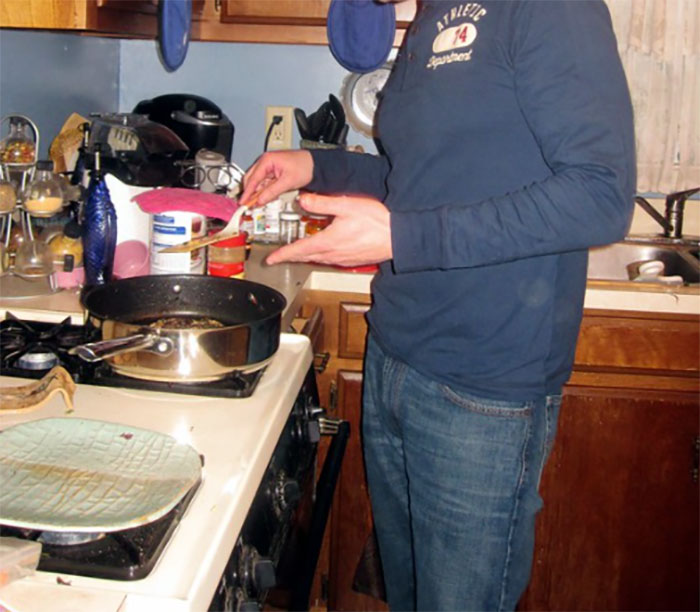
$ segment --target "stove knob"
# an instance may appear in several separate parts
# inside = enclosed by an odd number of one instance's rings
[[[242,556],[240,562],[239,576],[241,580],[242,587],[247,591],[260,593],[275,586],[276,584],[275,568],[271,560],[267,557],[261,556],[254,546],[245,545],[242,550]]]
[[[259,603],[255,600],[250,599],[246,599],[238,603],[236,607],[236,612],[259,612],[261,608]]]
[[[253,566],[253,575],[254,583],[259,592],[261,592],[272,588],[277,584],[274,565],[271,559],[264,557],[258,557]]]
[[[275,507],[281,512],[295,505],[301,497],[301,489],[299,484],[295,479],[287,478],[283,475],[275,488]]]

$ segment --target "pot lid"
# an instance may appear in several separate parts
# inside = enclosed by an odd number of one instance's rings
[[[193,448],[159,432],[104,421],[74,418],[47,418],[16,425],[1,431],[0,460],[0,524],[42,531],[99,532],[121,530],[149,523],[168,513],[201,478],[201,459]]]

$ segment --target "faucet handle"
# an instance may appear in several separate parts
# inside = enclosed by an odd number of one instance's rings
[[[669,194],[666,198],[666,220],[670,223],[671,227],[670,237],[680,239],[683,237],[682,233],[684,206],[687,199],[694,194],[700,191],[700,187],[696,187],[690,189]]]
[[[672,203],[684,203],[688,198],[696,193],[700,192],[700,187],[697,187],[686,190],[669,194],[666,198],[666,203],[668,207]]]

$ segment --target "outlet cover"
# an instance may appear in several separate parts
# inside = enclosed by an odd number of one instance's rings
[[[273,127],[267,143],[267,150],[283,150],[292,148],[294,112],[293,107],[287,106],[267,106],[265,116],[265,136],[275,116],[282,116],[282,121]]]

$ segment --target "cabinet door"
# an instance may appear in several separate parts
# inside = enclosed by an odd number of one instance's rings
[[[556,443],[542,479],[541,492],[545,505],[538,519],[535,556],[531,583],[519,606],[520,610],[698,610],[698,501],[697,466],[698,394],[584,387],[568,387],[564,398]]]
[[[200,40],[220,40],[296,44],[327,44],[326,21],[330,0],[222,0],[220,11],[213,1],[205,9],[206,19],[200,23],[196,23],[193,29],[193,38]],[[416,8],[416,0],[409,0],[396,5],[397,31],[393,45],[398,46],[402,40],[405,29],[414,17]]]
[[[329,609],[343,611],[388,610],[382,601],[361,593],[352,587],[372,529],[372,519],[361,442],[361,409],[362,373],[352,371],[339,371],[337,377],[337,404],[339,416],[350,422],[351,432],[347,447],[333,508],[331,531],[331,553],[328,600]]]
[[[257,23],[315,25],[324,25],[331,0],[281,0],[273,1],[247,0],[225,0],[222,6],[221,20],[230,23]]]

